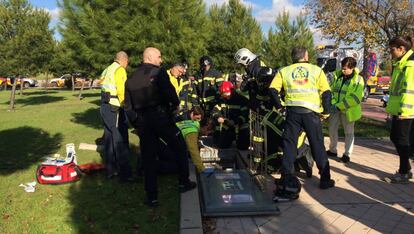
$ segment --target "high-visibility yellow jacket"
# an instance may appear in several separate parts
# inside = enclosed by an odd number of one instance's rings
[[[184,137],[185,138],[188,134],[193,133],[198,133],[200,128],[200,123],[197,121],[189,120],[186,120],[182,121],[176,122],[177,127],[179,128],[181,132]]]
[[[178,98],[181,91],[183,86],[183,82],[180,82],[179,78],[174,77],[171,73],[171,72],[170,68],[168,71],[167,69],[167,73],[170,79],[170,81],[173,86],[174,87],[177,94],[177,96]]]
[[[170,81],[174,88],[180,101],[180,112],[177,114],[184,117],[187,113],[188,109],[189,111],[194,106],[199,105],[198,98],[194,81],[191,81],[187,78],[183,77],[181,78],[177,78],[172,75],[170,70],[167,70],[168,76],[169,74]]]
[[[386,110],[389,114],[396,116],[400,116],[408,118],[414,118],[414,57],[413,50],[409,50],[400,60],[393,64],[393,70],[391,84],[389,90],[389,101],[387,105]]]
[[[324,92],[330,90],[329,84],[325,74],[322,69],[315,65],[304,62],[299,62],[283,68],[278,71],[269,88],[274,88],[280,93],[282,86],[285,92],[285,99],[284,106],[298,106],[307,108],[315,112],[320,113],[323,111],[321,96]]]
[[[353,77],[349,79],[344,81],[342,71],[338,69],[334,74],[334,80],[332,84],[332,98],[331,103],[337,107],[342,113],[345,113],[346,117],[349,122],[355,121],[361,118],[362,114],[361,105],[361,101],[363,96],[364,84],[364,79],[359,74],[358,70],[355,68]]]
[[[115,62],[110,65],[110,66],[106,68],[106,73],[104,74],[105,76],[102,85],[102,89],[101,87],[102,92],[109,92],[110,94],[110,99],[109,104],[120,107],[121,106],[123,106],[125,89],[125,82],[127,78],[127,76],[126,72],[124,68],[120,66],[120,64],[116,62]]]

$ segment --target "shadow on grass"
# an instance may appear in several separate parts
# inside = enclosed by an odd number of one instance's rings
[[[89,89],[88,87],[88,89],[83,91],[82,93],[82,97],[84,98],[97,97],[101,97],[101,94],[99,93],[88,93]],[[79,94],[79,92],[73,95],[73,96],[77,97]]]
[[[52,96],[46,95],[42,95],[44,96],[38,96],[30,97],[22,99],[16,99],[15,102],[18,105],[26,106],[33,105],[39,105],[51,103],[66,100],[66,98],[62,97]],[[8,103],[10,102],[5,102]]]
[[[72,114],[73,118],[72,117],[71,121],[78,124],[86,125],[85,126],[97,129],[103,129],[102,121],[101,118],[100,113],[100,109],[98,108],[92,108],[80,113],[74,113]]]
[[[380,121],[367,118],[362,118],[356,122],[355,125],[355,136],[364,137],[388,137],[389,135],[390,130],[386,123]]]
[[[159,176],[160,203],[160,207],[156,209],[149,209],[143,203],[145,194],[143,186],[143,178],[139,177],[138,183],[120,183],[116,177],[111,179],[106,179],[104,171],[99,174],[83,176],[81,180],[70,187],[70,193],[69,198],[72,205],[72,211],[70,216],[72,225],[75,233],[177,233],[179,222],[179,197],[176,188],[176,176]],[[131,154],[130,161],[131,165],[136,164],[136,158],[139,153],[139,146],[130,143]]]
[[[100,99],[96,100],[95,100],[88,102],[94,104],[98,106],[102,105],[101,104],[101,100]]]
[[[31,91],[25,92],[24,91],[24,96],[42,95],[45,95],[58,93],[57,91],[49,90],[48,91],[44,90],[42,91],[37,91],[29,92]]]
[[[42,157],[55,153],[59,150],[62,139],[62,135],[60,134],[51,135],[42,129],[25,126],[22,127],[0,131],[0,139],[2,139],[2,145],[0,148],[0,175],[6,175],[11,174],[17,171],[26,169],[34,164],[40,163]]]

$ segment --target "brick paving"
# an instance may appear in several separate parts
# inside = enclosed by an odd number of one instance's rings
[[[414,233],[414,181],[407,185],[398,185],[385,183],[382,179],[386,176],[394,173],[398,169],[399,160],[394,147],[388,140],[357,138],[350,164],[344,164],[334,159],[330,159],[332,177],[336,182],[336,188],[327,190],[318,189],[319,179],[317,175],[310,179],[303,176],[300,179],[303,185],[301,194],[298,200],[291,202],[278,204],[282,215],[276,216],[227,217],[213,219],[217,227],[211,233],[229,234],[242,233],[250,234],[257,233],[396,233]],[[387,115],[382,107],[381,96],[373,96],[363,103],[363,116],[385,122]],[[338,155],[342,155],[343,144],[341,141],[338,146]],[[325,137],[325,146],[329,144],[329,139]],[[316,166],[313,173],[317,172]]]
[[[211,233],[229,234],[242,233],[250,234],[257,233],[393,233],[414,233],[414,181],[407,185],[388,184],[380,180],[385,176],[393,173],[398,169],[399,160],[392,144],[387,140],[364,139],[357,139],[350,164],[344,164],[334,159],[330,159],[332,177],[336,182],[336,187],[328,190],[322,190],[318,189],[319,176],[315,175],[310,179],[301,176],[302,191],[298,200],[291,202],[278,204],[282,215],[274,216],[230,217],[212,219],[217,227]],[[338,155],[342,155],[343,144],[339,142]],[[325,139],[327,145],[330,139]],[[314,173],[318,170],[315,166]]]
[[[362,103],[363,115],[364,117],[373,119],[384,122],[386,121],[387,115],[385,112],[385,108],[382,105],[384,104],[380,101],[383,95],[375,95],[367,99],[367,101]]]

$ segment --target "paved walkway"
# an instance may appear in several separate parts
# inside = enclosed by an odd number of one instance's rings
[[[383,106],[383,102],[381,102],[381,99],[383,95],[372,95],[371,97],[367,99],[367,101],[362,103],[363,115],[364,117],[374,119],[383,122],[385,122],[387,117],[387,112],[386,114],[385,109]]]
[[[332,177],[336,182],[336,188],[327,190],[318,189],[319,175],[309,179],[300,179],[303,183],[302,191],[299,199],[293,202],[279,204],[281,216],[238,217],[210,219],[204,223],[214,227],[214,231],[210,229],[207,233],[233,234],[238,233],[252,234],[257,233],[399,233],[414,233],[414,181],[407,185],[387,184],[380,179],[385,176],[395,172],[398,167],[399,161],[392,144],[388,141],[368,139],[357,139],[353,155],[349,164],[344,164],[335,160],[330,160],[332,173]],[[339,143],[338,154],[342,155],[343,144]],[[326,144],[330,141],[326,138]],[[317,170],[315,166],[314,175]]]

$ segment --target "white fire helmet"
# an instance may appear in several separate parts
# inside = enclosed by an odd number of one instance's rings
[[[250,49],[244,48],[240,48],[235,54],[234,58],[236,63],[241,64],[245,66],[246,66],[252,61],[257,58],[257,55],[256,55],[249,50]]]

